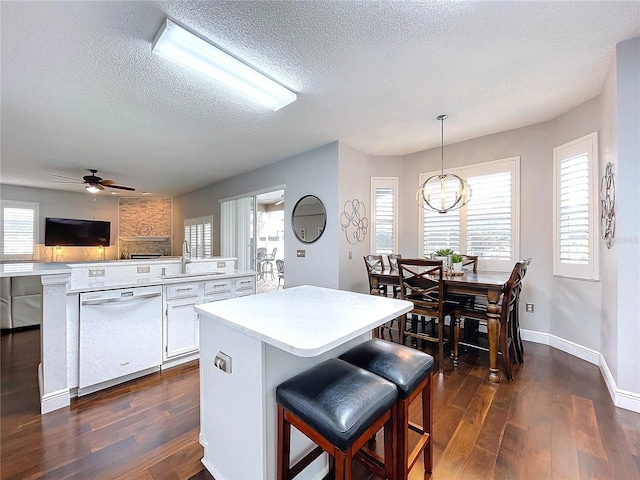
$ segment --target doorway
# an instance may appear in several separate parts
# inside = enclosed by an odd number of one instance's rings
[[[257,271],[257,293],[262,293],[284,287],[284,274],[279,272],[278,265],[283,266],[284,256],[284,186],[271,190],[258,192],[242,197],[221,201],[221,255],[227,257],[237,257],[237,269],[248,269]]]

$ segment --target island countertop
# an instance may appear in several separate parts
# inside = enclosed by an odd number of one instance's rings
[[[201,321],[217,321],[282,350],[301,357],[312,357],[317,356],[411,310],[413,306],[412,302],[384,297],[311,286],[300,286],[292,288],[196,306],[196,310],[205,318]]]

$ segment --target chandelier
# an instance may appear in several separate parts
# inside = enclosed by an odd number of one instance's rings
[[[471,197],[471,189],[468,183],[460,177],[452,173],[444,174],[444,157],[443,153],[444,149],[444,121],[449,115],[441,115],[436,118],[441,121],[441,173],[430,177],[426,181],[421,184],[416,193],[416,201],[421,207],[430,209],[442,214],[446,213],[451,210],[455,210],[460,208],[468,203]]]

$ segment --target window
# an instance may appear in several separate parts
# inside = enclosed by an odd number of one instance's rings
[[[191,259],[202,258],[208,258],[212,257],[212,238],[213,216],[205,216],[184,220],[184,237],[190,247],[191,255]]]
[[[472,188],[471,199],[465,207],[442,214],[428,209],[420,209],[420,242],[423,256],[428,256],[440,248],[450,248],[457,252],[479,256],[479,269],[510,271],[519,257],[519,156],[505,159],[498,160],[455,169],[455,173],[466,180]],[[420,175],[420,185],[425,180],[434,173],[425,173]]]
[[[38,240],[38,203],[11,201],[2,200],[1,205],[1,226],[0,239],[2,251],[2,258],[7,260],[30,259],[38,258],[35,246]]]
[[[555,148],[553,152],[554,174],[554,210],[553,275],[585,279],[594,280],[599,279],[597,229],[598,196],[597,192],[598,184],[598,146],[597,131],[589,135]]]
[[[397,226],[397,201],[398,177],[371,177],[371,192],[372,220],[371,251],[378,255],[397,253],[398,249]]]

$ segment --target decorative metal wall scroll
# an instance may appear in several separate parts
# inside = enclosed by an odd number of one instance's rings
[[[607,162],[605,173],[601,180],[600,186],[601,222],[601,233],[607,247],[610,249],[612,245],[612,241],[615,233],[615,182],[611,162]]]
[[[366,208],[364,204],[358,200],[356,199],[345,202],[344,208],[340,218],[342,232],[344,231],[348,242],[353,245],[359,242],[363,242],[366,236],[368,229],[368,220],[366,216]]]

